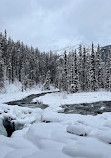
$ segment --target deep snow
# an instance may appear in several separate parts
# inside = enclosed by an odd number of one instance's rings
[[[41,88],[35,88],[32,90],[21,92],[14,87],[10,92],[4,94],[0,94],[0,120],[7,116],[12,117],[14,122],[16,122],[24,124],[24,129],[15,131],[10,138],[0,134],[0,158],[44,158],[68,158],[72,157],[77,158],[111,158],[111,113],[105,113],[94,116],[89,115],[71,114],[65,114],[57,113],[58,110],[61,110],[61,105],[66,104],[93,102],[100,101],[111,100],[111,92],[98,92],[82,93],[70,94],[66,95],[65,93],[58,93],[47,94],[38,98],[36,98],[32,101],[40,101],[44,103],[49,105],[49,107],[43,110],[39,109],[33,109],[26,107],[10,106],[2,103],[9,101],[21,99],[31,94],[41,93]]]

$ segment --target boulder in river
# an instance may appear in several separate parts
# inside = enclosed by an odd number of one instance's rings
[[[10,137],[15,130],[15,128],[14,121],[13,123],[10,117],[6,117],[5,119],[4,117],[3,124],[7,132],[7,136]]]

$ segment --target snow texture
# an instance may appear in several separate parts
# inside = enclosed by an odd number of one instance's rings
[[[111,112],[100,114],[95,116],[89,115],[71,114],[57,113],[61,109],[60,105],[77,103],[92,102],[107,100],[111,100],[111,92],[96,92],[84,93],[70,94],[58,93],[47,94],[38,98],[36,98],[32,101],[40,101],[44,103],[49,105],[49,107],[43,110],[39,109],[40,108],[35,109],[24,107],[12,106],[4,104],[4,102],[9,101],[20,99],[29,95],[34,94],[41,93],[41,90],[36,88],[27,92],[13,91],[4,94],[0,94],[0,132],[4,135],[0,135],[0,158],[44,158],[68,158],[72,157],[77,158],[111,158]],[[2,125],[2,120],[5,117],[11,117],[15,123],[19,123],[24,125],[23,129],[15,131],[10,138],[6,137],[5,131]]]

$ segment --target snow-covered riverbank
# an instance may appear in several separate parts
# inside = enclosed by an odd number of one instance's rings
[[[17,92],[12,92],[0,95],[0,114],[1,112],[0,118],[4,117],[9,116],[19,122],[20,122],[26,125],[22,130],[18,130],[14,132],[10,138],[0,135],[0,158],[38,158],[36,157],[43,158],[67,158],[71,157],[78,158],[111,158],[111,113],[105,113],[95,116],[89,115],[71,114],[57,113],[57,111],[61,109],[60,105],[77,103],[102,101],[107,100],[111,100],[111,92],[97,92],[83,93],[69,94],[67,95],[63,93],[47,94],[38,98],[36,98],[32,101],[40,101],[44,103],[49,105],[49,107],[43,110],[38,108],[34,109],[26,107],[10,106],[2,103],[9,101],[21,99],[31,94],[41,93],[41,89],[35,89],[25,92],[15,91]]]

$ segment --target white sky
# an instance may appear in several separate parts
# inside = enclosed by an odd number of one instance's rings
[[[56,50],[68,46],[75,45],[81,43],[85,43],[90,44],[93,40],[95,44],[99,44],[102,46],[106,45],[111,44],[111,0],[0,0],[0,32],[7,28],[8,36],[15,40],[21,40],[26,44],[31,45],[38,48],[42,51]]]

